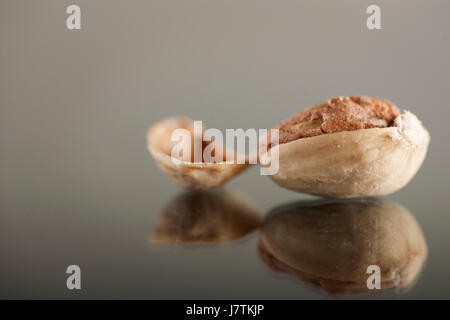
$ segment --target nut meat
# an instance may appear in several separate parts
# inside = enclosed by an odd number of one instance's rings
[[[348,198],[389,194],[403,187],[412,179],[424,160],[429,142],[429,134],[415,115],[407,111],[400,113],[399,109],[388,101],[364,96],[336,97],[325,103],[312,106],[293,116],[279,126],[279,145],[269,145],[272,155],[279,157],[279,172],[269,177],[281,186],[295,191],[337,198]]]

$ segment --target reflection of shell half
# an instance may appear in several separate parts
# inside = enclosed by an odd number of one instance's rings
[[[147,137],[147,143],[150,152],[155,159],[160,169],[179,185],[187,188],[205,190],[222,185],[248,167],[246,164],[237,164],[229,161],[225,161],[216,163],[202,162],[194,162],[177,159],[174,162],[171,156],[171,150],[175,143],[171,141],[171,135],[174,130],[178,128],[184,128],[193,131],[193,121],[187,118],[171,118],[160,122],[154,125],[149,131]]]
[[[359,201],[345,202],[315,201],[311,202],[300,202],[276,208],[268,216],[261,227],[259,252],[264,262],[274,270],[294,275],[306,282],[322,288],[329,292],[335,293],[368,291],[367,280],[372,274],[367,272],[368,267],[374,265],[380,268],[381,289],[394,288],[408,289],[417,277],[427,256],[427,248],[422,231],[413,216],[402,206],[393,202],[374,199],[364,199]]]
[[[205,242],[216,242],[227,241],[237,239],[242,237],[254,230],[259,226],[262,220],[262,216],[253,204],[240,194],[223,191],[210,192],[197,191],[193,192],[187,192],[182,194],[170,202],[158,218],[156,225],[150,236],[150,243],[182,243]]]

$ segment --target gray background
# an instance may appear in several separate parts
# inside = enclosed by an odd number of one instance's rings
[[[382,30],[370,31],[366,28],[366,7],[375,1],[291,1],[239,0],[77,1],[34,1],[0,0],[0,298],[283,298],[294,299],[327,297],[290,278],[279,277],[270,272],[256,255],[257,232],[240,241],[194,248],[182,246],[152,246],[146,241],[160,212],[181,190],[161,173],[147,152],[145,137],[148,126],[164,117],[181,114],[203,121],[210,128],[268,128],[304,107],[338,95],[363,94],[386,98],[418,115],[431,134],[431,145],[424,165],[410,184],[390,197],[410,210],[422,227],[429,247],[429,256],[423,273],[412,290],[403,295],[391,294],[387,298],[450,298],[448,275],[450,268],[449,166],[448,133],[450,78],[450,1],[376,1],[382,8]],[[265,213],[275,206],[293,200],[310,198],[280,188],[253,168],[227,185],[226,189],[243,191]],[[82,267],[82,291],[67,291],[65,268],[72,263]],[[82,30],[66,30],[66,6],[76,3],[82,8]]]

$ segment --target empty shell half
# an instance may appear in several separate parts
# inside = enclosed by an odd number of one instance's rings
[[[194,127],[194,123],[191,119],[183,117],[167,119],[157,123],[148,131],[147,138],[148,149],[162,171],[178,184],[183,187],[194,189],[205,190],[220,186],[227,182],[248,167],[249,165],[236,163],[234,154],[226,151],[224,145],[210,145],[214,142],[205,142],[203,138],[203,132],[195,132]],[[190,134],[190,138],[186,140],[173,141],[172,135],[176,129],[185,129]],[[210,157],[206,159],[203,155],[207,147],[210,152],[208,153],[214,157],[213,162]],[[197,159],[195,155],[201,155]]]

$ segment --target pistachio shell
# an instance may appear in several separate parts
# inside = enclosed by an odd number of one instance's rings
[[[420,272],[427,255],[427,247],[422,231],[413,216],[403,206],[390,201],[375,199],[363,199],[355,201],[320,201],[300,202],[276,208],[270,212],[261,227],[259,252],[262,259],[271,269],[294,275],[309,284],[324,289],[330,293],[361,292],[368,291],[367,280],[371,274],[366,271],[369,266],[375,265],[380,268],[381,289],[394,288],[409,289]]]
[[[207,192],[201,191],[184,193],[172,200],[159,216],[155,227],[151,234],[149,239],[151,243],[183,243],[206,242],[219,242],[232,240],[240,238],[246,235],[256,229],[262,221],[262,215],[250,201],[239,193],[224,191]]]
[[[285,188],[300,192],[339,198],[346,198],[383,195],[391,193],[405,186],[413,177],[420,167],[425,157],[430,138],[429,134],[418,119],[411,112],[406,112],[396,118],[394,127],[364,129],[352,131],[345,131],[298,139],[287,143],[277,145],[271,149],[272,155],[279,158],[279,169],[277,173],[270,176],[276,183]]]
[[[147,135],[147,142],[150,153],[155,159],[161,170],[180,186],[192,189],[205,190],[220,186],[224,184],[249,166],[246,164],[238,164],[231,161],[226,161],[214,163],[212,162],[194,162],[184,159],[178,159],[178,161],[173,161],[171,157],[171,150],[175,143],[171,141],[171,135],[174,130],[178,128],[182,128],[187,129],[193,132],[193,123],[191,119],[179,117],[167,119],[157,123],[150,129]],[[193,141],[191,147],[193,149]]]

